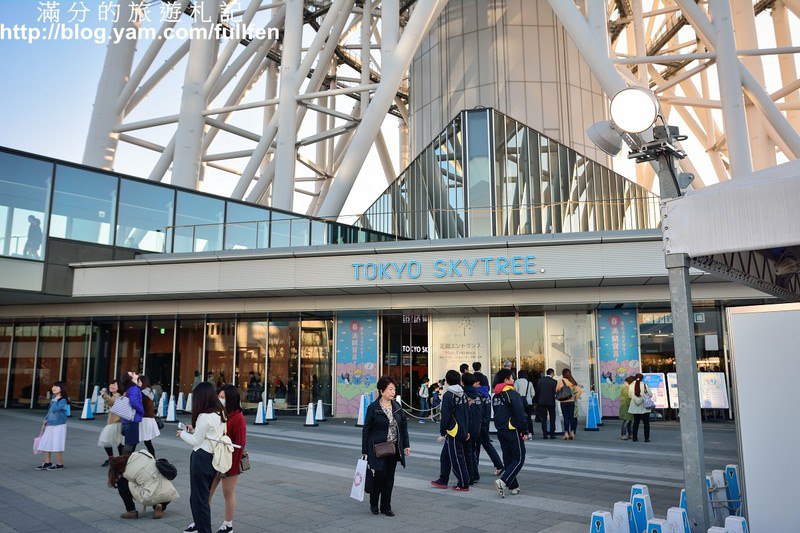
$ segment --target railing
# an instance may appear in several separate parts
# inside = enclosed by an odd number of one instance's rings
[[[41,252],[40,254],[42,244],[39,245],[39,248],[36,253],[28,252],[24,249],[27,242],[27,235],[19,235],[21,236],[0,237],[0,255],[8,257],[24,257],[24,258],[40,260],[42,259]]]

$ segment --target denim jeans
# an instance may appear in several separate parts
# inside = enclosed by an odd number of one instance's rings
[[[420,397],[420,418],[425,418],[430,415],[429,410],[429,408],[430,410],[428,398],[424,398]]]

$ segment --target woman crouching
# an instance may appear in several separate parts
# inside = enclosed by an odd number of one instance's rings
[[[168,504],[178,498],[178,493],[170,481],[163,477],[157,469],[155,460],[152,455],[144,451],[132,453],[110,458],[108,485],[117,489],[124,503],[126,510],[120,517],[124,519],[135,519],[139,517],[135,502],[141,503],[144,507],[153,506],[154,510],[153,519],[160,519]]]

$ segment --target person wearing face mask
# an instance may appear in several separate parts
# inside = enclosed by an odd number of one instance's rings
[[[227,418],[227,434],[234,445],[238,445],[238,448],[234,448],[231,469],[227,472],[218,474],[211,486],[210,490],[209,501],[211,500],[217,487],[221,482],[224,498],[224,520],[217,533],[230,533],[234,531],[233,524],[233,519],[236,507],[236,501],[235,494],[238,478],[241,473],[241,463],[246,444],[246,421],[241,409],[240,393],[237,387],[227,384],[219,391],[218,398],[224,407]]]

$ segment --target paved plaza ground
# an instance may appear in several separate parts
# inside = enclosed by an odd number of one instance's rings
[[[665,514],[668,507],[677,505],[682,481],[682,464],[678,423],[671,422],[653,423],[652,443],[619,441],[619,421],[608,421],[598,433],[580,430],[575,441],[540,440],[540,435],[527,445],[527,462],[520,476],[521,494],[500,499],[493,486],[493,469],[483,455],[480,483],[467,493],[433,489],[429,482],[437,477],[440,445],[436,443],[437,428],[430,424],[410,424],[412,455],[405,470],[399,468],[393,502],[394,518],[370,515],[368,504],[348,498],[353,471],[360,452],[361,431],[352,421],[330,420],[315,428],[304,428],[302,419],[285,417],[267,426],[248,425],[248,448],[253,468],[241,476],[237,492],[238,508],[234,523],[237,532],[351,531],[372,533],[386,527],[396,530],[467,531],[498,531],[506,529],[554,533],[585,533],[591,513],[599,509],[611,510],[614,502],[627,499],[631,483],[648,483],[657,517]],[[190,449],[175,436],[175,424],[169,424],[154,443],[157,455],[168,458],[180,471],[175,484],[181,495],[169,508],[161,521],[153,521],[150,510],[137,520],[120,520],[124,507],[116,491],[106,486],[107,469],[100,467],[105,453],[95,444],[106,417],[84,422],[74,417],[69,420],[64,471],[41,472],[33,469],[42,458],[31,453],[32,443],[45,412],[0,410],[0,430],[4,452],[0,457],[0,532],[89,531],[180,531],[190,522],[188,465]],[[711,423],[704,425],[707,471],[737,462],[736,433],[732,423]],[[222,522],[223,500],[219,492],[212,505],[213,530]]]

